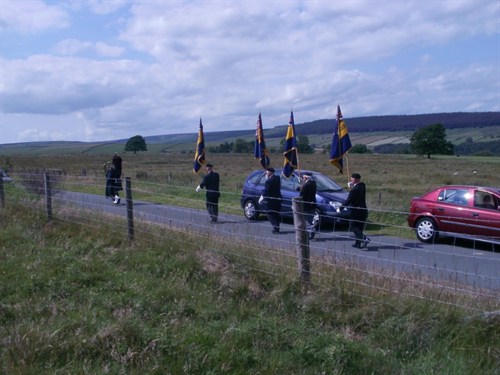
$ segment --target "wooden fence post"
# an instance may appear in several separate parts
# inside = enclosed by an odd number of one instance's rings
[[[130,177],[126,177],[125,179],[126,185],[125,183],[126,203],[127,209],[128,237],[129,241],[134,239],[134,231],[133,208],[133,203],[131,185],[131,181]]]
[[[310,283],[310,255],[309,238],[307,228],[307,221],[303,209],[303,202],[297,198],[293,198],[292,203],[294,223],[296,238],[296,251],[300,276],[300,280],[306,292]]]
[[[50,181],[50,177],[49,173],[45,172],[44,175],[44,183],[45,193],[46,209],[47,217],[50,221],[52,218],[52,209],[51,192]]]
[[[0,198],[1,206],[4,207],[5,207],[5,197],[4,190],[3,179],[0,175]]]

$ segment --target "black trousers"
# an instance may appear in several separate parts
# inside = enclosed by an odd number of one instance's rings
[[[280,225],[281,221],[281,214],[280,216],[281,208],[281,203],[280,201],[276,199],[276,200],[269,199],[267,203],[267,212],[266,210],[267,216],[269,221],[273,227],[274,230],[279,230]]]
[[[206,207],[209,214],[212,220],[217,220],[218,216],[218,203],[219,197],[215,196],[211,196],[213,197],[206,197]]]
[[[365,236],[363,232],[365,227],[366,222],[366,218],[360,218],[356,219],[352,219],[350,222],[350,229],[353,233],[356,239],[356,242],[361,241],[363,241]]]

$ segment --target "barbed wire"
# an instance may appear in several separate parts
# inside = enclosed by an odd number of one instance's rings
[[[405,245],[412,229],[400,225],[374,222],[370,224],[389,229],[401,235],[396,246],[373,237],[372,245],[393,247],[393,259],[381,258],[367,252],[357,253],[349,252],[345,244],[331,249],[320,246],[320,242],[309,242],[312,252],[311,263],[314,267],[310,274],[316,277],[312,284],[319,288],[329,288],[318,281],[330,279],[329,270],[341,269],[348,274],[361,275],[369,281],[348,277],[343,280],[348,285],[416,298],[421,298],[434,302],[475,309],[472,305],[442,300],[414,292],[415,288],[439,289],[447,293],[457,293],[462,296],[494,301],[492,305],[498,307],[498,290],[471,286],[460,282],[470,277],[485,280],[487,284],[498,283],[500,259],[493,253],[488,258],[495,271],[493,275],[483,275],[463,270],[457,268],[458,259],[461,263],[472,262],[478,259],[475,246],[472,253],[468,249],[460,250],[454,245],[447,250],[428,249]],[[272,238],[272,243],[267,243],[268,238],[263,238],[262,232],[270,229],[270,223],[263,221],[250,222],[231,218],[225,221],[233,226],[212,225],[195,219],[204,214],[204,196],[196,195],[193,187],[170,185],[142,181],[133,183],[132,196],[154,194],[155,201],[175,201],[181,203],[181,207],[169,207],[170,211],[188,212],[187,218],[170,217],[162,213],[145,213],[134,210],[135,231],[144,241],[154,243],[163,239],[155,227],[160,226],[174,233],[179,241],[184,241],[180,237],[183,233],[203,243],[207,238],[232,243],[239,251],[222,248],[213,251],[257,264],[262,267],[244,266],[277,276],[282,272],[297,271],[296,241],[284,238]],[[52,200],[56,213],[55,220],[97,228],[107,225],[113,220],[112,235],[123,236],[127,233],[128,226],[125,217],[118,218],[116,213],[101,212],[108,203],[104,200],[96,202],[93,195],[82,209],[81,203],[65,196],[68,190],[79,191],[104,191],[105,178],[73,176],[66,176],[56,183],[52,190]],[[348,232],[338,232],[333,231],[319,231],[318,236],[322,242],[329,241],[335,244],[352,240]],[[446,255],[450,256],[455,265],[444,264],[439,268],[435,259],[432,266],[419,261],[422,256],[440,258]],[[220,215],[229,217],[238,211],[237,206],[221,200],[219,207]],[[398,259],[398,251],[415,251],[414,261]],[[230,191],[221,191],[228,201],[239,200],[240,194]],[[448,280],[438,277],[434,278],[428,274],[441,272],[452,275],[454,280]],[[39,183],[41,175],[23,176],[28,184]],[[404,211],[370,209],[384,214],[407,215]],[[377,279],[391,280],[388,284],[368,282]],[[33,206],[34,199],[28,199],[23,204]],[[160,205],[147,200],[145,204]],[[187,239],[183,242],[187,245],[191,242]],[[92,212],[91,216],[81,212]],[[140,200],[133,203],[140,204]]]

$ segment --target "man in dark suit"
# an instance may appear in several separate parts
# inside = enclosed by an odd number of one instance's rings
[[[207,173],[203,179],[201,183],[196,189],[197,192],[204,188],[206,189],[206,207],[209,214],[211,218],[211,223],[216,223],[218,218],[218,203],[220,195],[219,188],[219,183],[220,181],[219,174],[213,171],[213,165],[209,163],[205,165]]]
[[[275,171],[272,167],[266,168],[266,178],[265,187],[262,195],[259,200],[259,204],[265,202],[267,213],[268,218],[273,228],[272,233],[279,233],[281,218],[280,214],[281,210],[281,181],[280,177],[275,175]]]
[[[349,185],[351,189],[347,199],[343,206],[347,207],[350,212],[350,227],[355,236],[356,240],[352,247],[361,248],[359,249],[365,248],[370,241],[370,239],[363,234],[364,228],[368,214],[366,202],[366,187],[364,183],[360,181],[362,177],[357,173],[353,173]]]
[[[315,231],[316,229],[313,224],[314,214],[315,216],[316,200],[316,189],[317,191],[316,182],[312,178],[312,173],[306,172],[302,174],[303,182],[299,195],[299,200],[303,201],[303,209],[308,225],[307,229],[308,231],[309,239],[313,239],[315,235]]]

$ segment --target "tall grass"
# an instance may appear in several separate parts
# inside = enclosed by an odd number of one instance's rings
[[[312,286],[305,295],[293,270],[294,260],[275,262],[276,253],[252,249],[209,236],[201,239],[198,235],[139,225],[134,242],[128,242],[116,229],[120,221],[108,220],[97,226],[82,212],[73,213],[80,221],[65,220],[47,221],[36,204],[24,205],[21,200],[10,198],[0,214],[0,372],[7,374],[224,374],[477,374],[496,374],[500,364],[500,315],[484,316],[476,311],[433,301],[448,296],[430,288],[425,292],[435,299],[420,299],[377,292],[377,288],[355,287],[345,279],[361,277],[354,272],[335,267],[320,271],[330,282]],[[472,301],[479,310],[492,308],[482,300]],[[247,251],[257,252],[260,256],[245,257]]]

